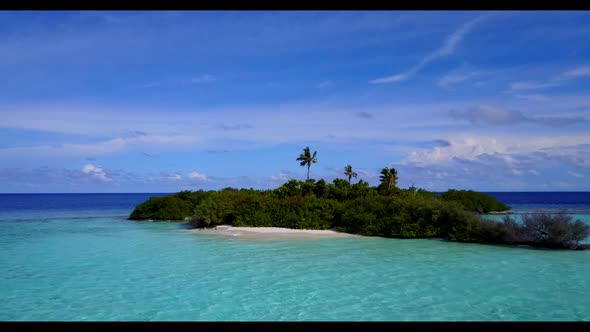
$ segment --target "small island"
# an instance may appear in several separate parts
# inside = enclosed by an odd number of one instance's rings
[[[487,194],[469,190],[449,190],[441,194],[414,187],[403,189],[397,187],[397,169],[384,167],[381,171],[380,184],[374,187],[362,180],[352,184],[351,179],[358,176],[349,164],[344,168],[345,179],[335,178],[331,184],[322,179],[309,178],[309,167],[317,162],[316,151],[312,154],[307,146],[297,159],[301,166],[307,167],[307,179],[303,181],[292,179],[272,190],[239,189],[227,188],[216,191],[184,191],[161,197],[153,197],[137,206],[128,219],[137,220],[168,221],[187,221],[192,229],[213,228],[220,225],[238,227],[269,227],[312,230],[328,230],[357,235],[396,238],[436,238],[460,242],[514,245],[558,249],[589,250],[589,245],[579,243],[590,235],[590,226],[564,213],[555,214],[535,213],[522,216],[522,220],[518,222],[507,214],[501,222],[482,218],[482,214],[505,214],[511,208]]]

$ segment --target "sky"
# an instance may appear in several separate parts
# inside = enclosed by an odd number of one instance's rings
[[[0,16],[0,193],[170,192],[231,187],[272,189],[293,178],[304,181],[307,170],[296,159],[306,146],[317,153],[318,162],[310,167],[311,178],[328,180],[344,177],[344,167],[350,163],[360,179],[377,186],[381,168],[394,167],[398,172],[398,186],[405,189],[411,185],[433,191],[468,189],[480,191],[590,191],[590,12],[584,11],[220,11],[1,11]]]

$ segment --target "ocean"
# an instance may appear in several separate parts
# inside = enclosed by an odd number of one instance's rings
[[[366,237],[285,239],[249,239],[187,231],[182,223],[159,223],[130,221],[126,219],[135,206],[150,197],[165,194],[0,194],[0,321],[586,321],[590,320],[590,251],[545,250],[493,245],[468,244],[422,239],[390,239]],[[529,193],[491,193],[509,206],[516,215],[540,210],[556,212],[564,209],[578,219],[590,223],[590,192],[567,192]]]

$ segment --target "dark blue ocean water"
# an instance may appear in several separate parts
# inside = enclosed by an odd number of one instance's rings
[[[148,199],[152,196],[162,196],[166,193],[116,193],[110,194],[92,193],[86,194],[0,194],[0,211],[15,211],[38,210],[62,210],[66,209],[71,210],[104,209],[113,210],[131,210],[138,204]]]
[[[590,205],[590,192],[488,192],[486,193],[493,196],[497,199],[509,205],[513,204],[517,205],[528,204],[567,205]]]
[[[590,214],[590,192],[488,192],[488,194],[503,202],[511,207],[511,212],[515,214],[539,211],[552,212],[558,212],[564,210],[569,213],[574,214]]]
[[[99,194],[89,193],[87,194],[0,194],[0,221],[5,220],[47,220],[55,218],[67,218],[90,217],[94,218],[105,217],[116,217],[120,218],[128,216],[137,205],[148,199],[152,196],[163,196],[167,193],[129,193]]]
[[[146,200],[152,196],[163,196],[167,193],[130,193],[96,194],[91,193],[87,194],[0,194],[0,213],[15,213],[34,210],[52,212],[70,211],[75,212],[100,211],[113,213],[130,213],[136,205]],[[537,208],[545,210],[552,210],[569,209],[576,212],[581,211],[590,211],[590,192],[487,192],[491,195],[512,207],[512,212],[528,211],[532,208]]]

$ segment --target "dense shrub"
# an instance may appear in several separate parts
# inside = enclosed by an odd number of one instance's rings
[[[296,196],[303,196],[303,188],[305,184],[305,181],[299,181],[295,179],[291,179],[282,185],[277,188],[273,191],[273,195],[279,198],[291,197]]]
[[[326,197],[328,192],[328,185],[324,179],[321,179],[315,183],[313,190],[314,195],[317,197]]]
[[[579,242],[590,236],[590,226],[562,213],[557,215],[541,214],[524,215],[522,222],[517,222],[508,216],[501,222],[482,219],[477,213],[509,208],[490,196],[472,191],[459,191],[451,190],[441,195],[412,187],[408,189],[393,188],[385,195],[379,194],[378,190],[362,180],[352,185],[347,180],[337,179],[328,185],[323,179],[318,181],[311,179],[306,181],[290,180],[274,190],[235,189],[227,188],[217,191],[185,191],[162,197],[152,197],[135,208],[130,219],[183,220],[189,216],[193,227],[210,227],[222,224],[255,227],[281,227],[297,229],[332,229],[361,235],[402,238],[424,238],[435,237],[462,242],[509,244],[521,244],[551,248],[582,248]]]
[[[590,236],[590,226],[585,224],[580,220],[573,221],[574,218],[562,212],[557,214],[540,213],[523,215],[523,222],[519,233],[520,239],[516,240],[524,244],[554,248],[578,248],[579,242]]]
[[[452,201],[460,203],[466,210],[479,213],[487,213],[493,211],[506,211],[510,209],[510,207],[501,202],[500,202],[491,196],[483,193],[470,190],[456,190],[452,189],[440,195],[444,201]]]
[[[130,216],[130,219],[139,220],[139,219],[164,220],[182,220],[192,214],[191,207],[188,201],[186,201],[171,195],[160,197],[152,197],[147,201],[137,206]]]
[[[239,205],[253,195],[264,195],[264,193],[251,190],[239,190],[231,188],[226,188],[213,193],[201,201],[193,210],[191,214],[191,223],[196,227],[210,227],[222,224],[232,224],[236,219],[236,210]]]
[[[175,194],[158,197],[151,197],[146,201],[138,205],[131,214],[129,218],[133,220],[152,220],[156,221],[171,220],[182,220],[193,215],[193,208],[212,193],[200,190],[195,192],[187,191],[182,191]]]
[[[538,247],[561,249],[578,249],[584,247],[579,243],[590,236],[590,226],[585,224],[580,220],[573,221],[572,217],[563,213],[554,214],[539,213],[523,215],[521,224],[509,216],[505,217],[502,222],[483,219],[478,218],[476,222],[469,222],[468,229],[464,229],[455,235],[454,240],[465,242],[475,242],[505,244],[526,245]]]
[[[199,205],[196,209],[194,219],[196,227],[205,227],[223,223],[230,223],[235,226],[270,227],[281,227],[303,229],[327,229],[331,227],[334,211],[338,202],[322,198],[317,198],[313,195],[305,196],[296,196],[281,198],[273,197],[269,195],[262,195],[249,193],[244,195],[238,200],[234,200],[232,204],[227,204],[223,197],[213,196]]]
[[[448,237],[456,232],[453,228],[460,228],[465,223],[475,218],[472,214],[462,210],[461,205],[450,203],[444,203],[432,198],[426,198],[419,196],[411,197],[375,196],[373,197],[362,197],[344,202],[341,214],[335,220],[336,229],[346,232],[372,236],[407,238],[440,237]]]

